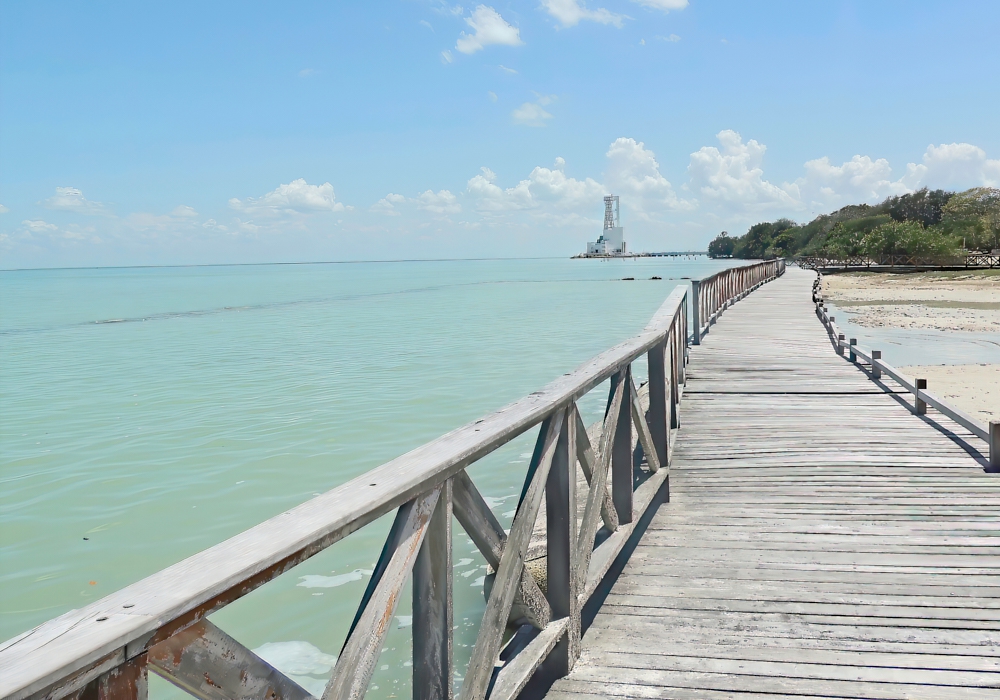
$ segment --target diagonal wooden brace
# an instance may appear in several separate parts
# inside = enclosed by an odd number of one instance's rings
[[[462,470],[454,478],[454,515],[476,545],[494,571],[498,570],[501,558],[507,539],[507,535],[466,472]],[[544,629],[551,620],[551,608],[544,594],[531,574],[526,569],[521,572],[521,580],[515,597],[514,606],[522,610],[528,622],[538,629]]]
[[[308,692],[208,620],[203,619],[166,640],[152,647],[147,656],[150,670],[200,700],[314,700]]]

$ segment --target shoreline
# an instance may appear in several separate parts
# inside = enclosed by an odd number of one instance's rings
[[[983,423],[1000,420],[1000,352],[992,346],[1000,347],[1000,269],[958,272],[849,272],[822,276],[822,295],[837,312],[838,319],[863,345],[883,349],[885,359],[910,377],[927,379],[929,390]]]

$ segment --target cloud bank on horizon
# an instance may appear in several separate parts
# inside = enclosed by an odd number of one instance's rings
[[[627,219],[634,224],[673,225],[698,221],[705,232],[783,216],[802,221],[849,204],[876,202],[925,187],[959,189],[982,185],[1000,187],[1000,159],[990,159],[984,150],[969,143],[930,144],[920,159],[894,171],[887,160],[858,154],[837,166],[826,156],[803,163],[801,176],[789,182],[774,183],[767,178],[762,164],[768,147],[731,129],[716,133],[717,145],[705,146],[690,154],[684,181],[676,185],[663,176],[656,154],[641,141],[620,136],[607,147],[604,172],[579,178],[567,175],[567,161],[560,157],[550,166],[538,165],[516,183],[503,184],[488,165],[469,177],[461,189],[428,189],[408,195],[390,192],[374,203],[346,204],[338,200],[331,182],[313,186],[300,177],[263,194],[229,198],[227,205],[234,215],[227,219],[204,218],[191,207],[179,203],[168,215],[137,212],[118,215],[103,203],[87,200],[79,188],[61,187],[40,203],[48,209],[76,214],[80,219],[60,226],[41,219],[25,219],[15,231],[0,238],[5,247],[92,243],[103,246],[116,237],[168,233],[181,237],[211,232],[233,238],[295,235],[296,231],[319,231],[333,221],[370,232],[380,230],[386,217],[402,217],[414,230],[445,223],[464,229],[515,229],[533,225],[576,228],[589,232],[600,227],[604,194],[620,194]],[[114,219],[114,225],[91,223],[94,218]]]

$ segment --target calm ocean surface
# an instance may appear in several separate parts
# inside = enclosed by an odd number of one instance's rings
[[[204,549],[533,390],[642,328],[675,284],[725,268],[725,261],[652,259],[611,261],[550,259],[0,272],[0,640],[76,608]],[[383,518],[212,617],[216,623],[316,693],[321,692],[382,544],[389,518]],[[481,590],[484,562],[459,526],[455,528],[456,675],[463,675],[484,604]],[[505,526],[509,524],[533,439],[527,435],[469,470]],[[368,697],[409,697],[409,598],[402,601]],[[601,414],[603,393],[597,389],[582,408],[589,423]],[[155,678],[150,689],[158,699],[181,694]]]

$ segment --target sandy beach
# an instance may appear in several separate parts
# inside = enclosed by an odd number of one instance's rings
[[[875,329],[901,328],[943,331],[951,333],[975,332],[1000,333],[1000,270],[941,272],[901,274],[885,273],[848,273],[823,276],[823,297],[850,316],[850,321],[859,326]],[[962,364],[958,365],[929,365],[900,367],[903,372],[915,378],[927,378],[929,390],[983,422],[1000,419],[1000,364]]]
[[[962,365],[912,366],[899,368],[902,372],[914,378],[922,378],[927,379],[929,391],[984,423],[1000,420],[1000,365],[980,364],[982,365]]]
[[[1000,270],[898,274],[890,273],[847,273],[823,276],[823,297],[851,315],[851,321],[856,325],[869,328],[903,328],[951,331],[1000,332]]]

